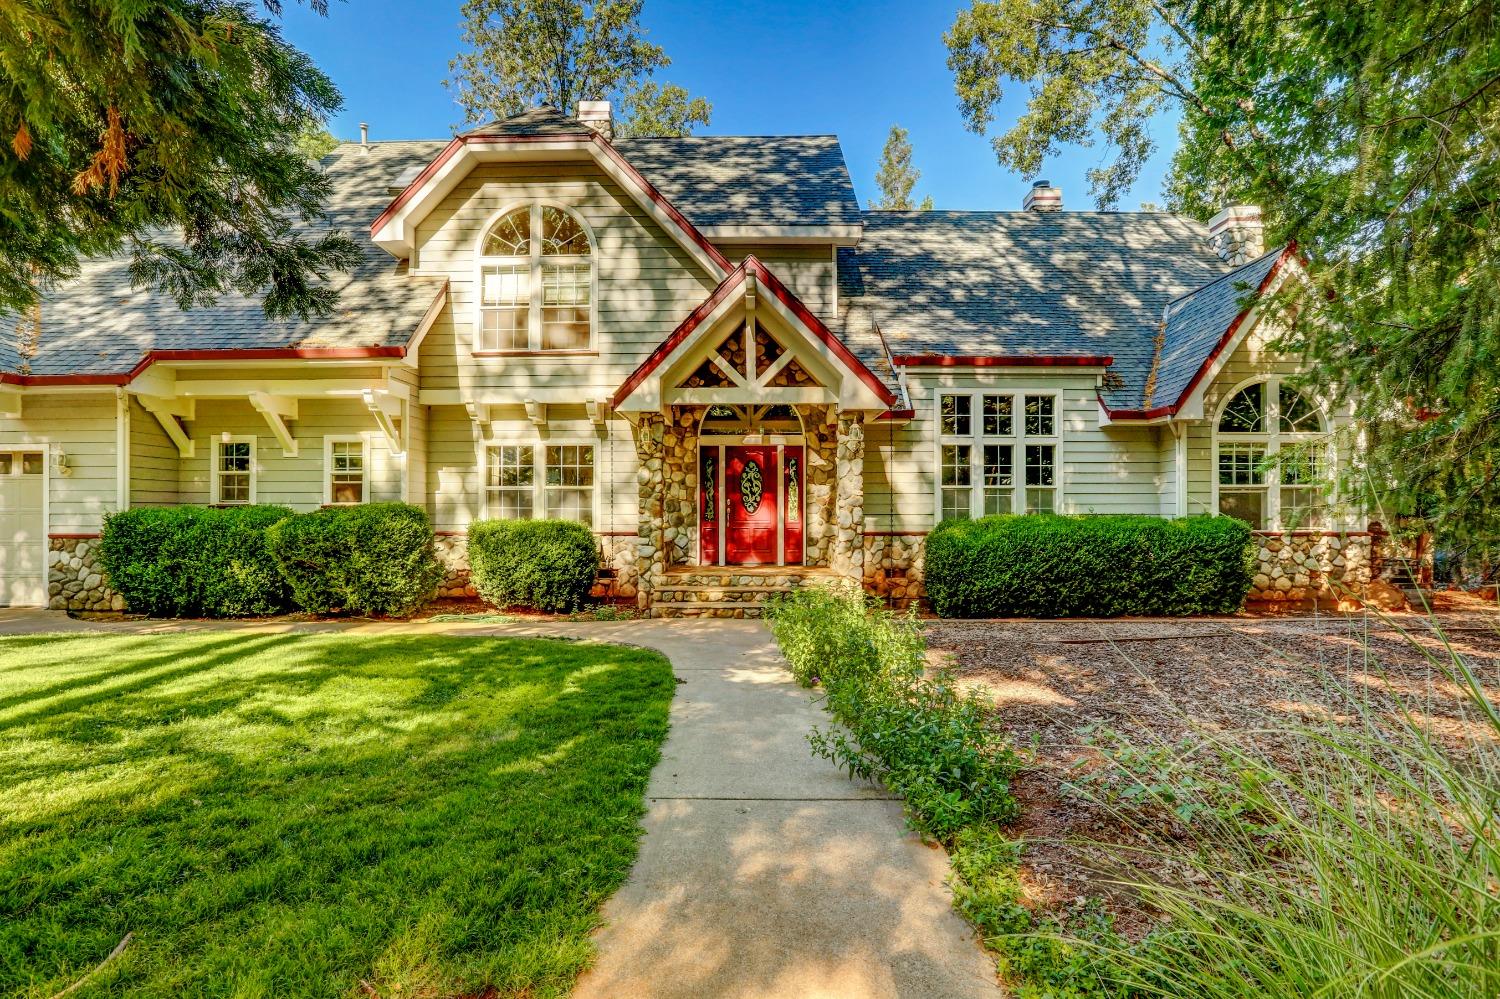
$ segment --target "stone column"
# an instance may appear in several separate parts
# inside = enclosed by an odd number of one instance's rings
[[[665,427],[662,452],[663,470],[664,529],[662,550],[664,566],[685,565],[692,551],[697,524],[697,430],[701,409],[697,407],[681,407],[676,409],[674,419]]]
[[[799,407],[805,435],[805,459],[804,486],[806,490],[805,509],[805,564],[812,566],[829,566],[836,533],[836,412],[833,406]]]
[[[636,561],[637,574],[637,606],[642,610],[649,608],[656,588],[665,572],[664,548],[665,504],[663,461],[665,422],[660,414],[641,414],[636,426],[635,441],[638,459],[637,483],[639,504]]]
[[[864,513],[863,478],[865,439],[863,428],[857,414],[845,414],[838,417],[836,456],[836,531],[830,565],[837,572],[862,584],[864,575],[864,548],[863,535]]]

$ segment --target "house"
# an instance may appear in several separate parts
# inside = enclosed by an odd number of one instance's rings
[[[1292,247],[1264,250],[1257,210],[1231,205],[1206,226],[1173,214],[1064,211],[1059,190],[1039,181],[1016,212],[861,211],[835,136],[612,138],[608,104],[588,101],[574,117],[541,108],[440,141],[345,142],[324,161],[334,188],[331,224],[363,240],[361,264],[333,280],[342,295],[336,315],[320,322],[268,322],[256,301],[234,297],[191,311],[131,286],[125,259],[94,260],[31,315],[4,318],[0,381],[0,582],[5,603],[118,608],[93,552],[105,513],[140,504],[275,502],[302,508],[388,499],[426,505],[450,569],[445,592],[464,590],[464,530],[477,518],[545,516],[581,519],[598,534],[612,592],[662,613],[736,613],[768,591],[813,575],[852,577],[897,602],[921,595],[923,537],[940,519],[999,513],[1236,514],[1263,530],[1257,595],[1302,597],[1330,578],[1366,579],[1372,546],[1362,521],[1326,503],[1320,484],[1338,461],[1328,433],[1344,419],[1292,385],[1295,361],[1275,354],[1255,300],[1300,270]],[[1302,457],[1267,468],[1264,459],[1296,443]]]

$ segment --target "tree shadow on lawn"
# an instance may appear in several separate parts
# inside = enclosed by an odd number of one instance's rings
[[[665,732],[674,683],[666,660],[647,651],[549,641],[431,636],[236,635],[217,633],[125,638],[95,634],[0,641],[0,676],[25,668],[34,679],[34,697],[11,693],[0,709],[0,993],[48,997],[95,967],[127,932],[135,935],[127,950],[92,979],[79,996],[356,995],[367,979],[384,995],[466,995],[490,989],[540,996],[565,993],[589,958],[598,905],[624,880],[635,854],[645,787]]]

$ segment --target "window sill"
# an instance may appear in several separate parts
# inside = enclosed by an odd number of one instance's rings
[[[600,356],[599,350],[501,350],[487,351],[475,350],[470,352],[472,357],[533,357],[540,358],[563,357]]]

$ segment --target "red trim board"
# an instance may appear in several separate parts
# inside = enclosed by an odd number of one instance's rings
[[[898,366],[955,367],[1107,367],[1115,361],[1112,355],[993,355],[987,356],[967,355],[959,356],[935,354],[896,355],[892,362]]]

